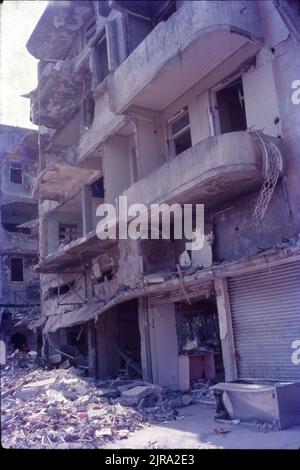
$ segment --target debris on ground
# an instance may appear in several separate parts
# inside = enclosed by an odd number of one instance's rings
[[[2,445],[6,448],[98,448],[116,439],[127,439],[132,432],[155,423],[166,422],[177,419],[178,413],[177,408],[196,403],[204,397],[210,404],[214,404],[213,397],[209,391],[209,384],[205,381],[199,382],[188,392],[176,392],[138,380],[121,378],[98,381],[85,377],[84,372],[73,367],[47,370],[28,358],[22,357],[15,358],[1,372],[1,411]]]
[[[228,429],[226,429],[222,427],[216,427],[218,428],[214,428],[214,432],[217,434],[225,434],[230,432],[230,430]]]

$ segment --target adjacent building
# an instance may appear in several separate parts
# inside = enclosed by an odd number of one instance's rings
[[[27,49],[38,61],[38,88],[30,93],[32,121],[38,125],[40,138],[39,173],[34,183],[33,195],[39,206],[39,261],[35,269],[41,276],[41,294],[45,344],[49,354],[61,351],[74,358],[76,363],[98,377],[114,376],[125,370],[146,380],[173,388],[188,388],[193,379],[225,377],[226,381],[245,380],[300,381],[300,367],[297,353],[300,337],[300,192],[299,188],[300,172],[300,105],[292,98],[300,81],[299,22],[298,1],[94,1],[50,2],[28,41]],[[128,204],[142,203],[149,207],[152,203],[205,204],[205,242],[202,251],[186,252],[184,239],[100,240],[96,233],[96,208],[103,202],[116,204],[120,196],[128,196]]]
[[[1,259],[0,268],[0,303],[1,337],[12,350],[25,348],[35,350],[42,345],[41,325],[36,324],[40,316],[39,275],[32,270],[37,261],[38,247],[38,205],[31,197],[31,184],[37,173],[38,154],[37,149],[37,132],[22,128],[5,125],[0,125],[0,219],[1,223],[0,232],[0,253]]]

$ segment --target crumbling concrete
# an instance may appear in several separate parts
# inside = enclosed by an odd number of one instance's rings
[[[37,334],[36,328],[32,332],[32,324],[40,318],[39,277],[31,268],[37,263],[38,241],[38,214],[37,205],[31,198],[31,186],[37,172],[37,133],[26,129],[9,126],[0,125],[0,259],[0,315],[1,337],[5,342],[9,354],[16,349],[24,348],[37,350],[37,342],[40,326]]]

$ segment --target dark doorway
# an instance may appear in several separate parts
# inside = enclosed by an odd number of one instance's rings
[[[132,300],[119,305],[117,310],[118,330],[118,337],[117,342],[120,354],[120,367],[123,372],[132,376],[136,376],[140,375],[136,372],[140,369],[141,361],[141,343],[138,318],[138,300]]]
[[[225,133],[230,132],[246,130],[247,128],[244,100],[244,95],[242,82],[241,78],[239,78],[217,92],[216,93],[217,104],[219,115],[221,133]]]
[[[27,349],[27,339],[25,335],[21,333],[16,333],[11,336],[10,341],[12,343],[13,347],[14,350],[18,349],[21,351],[26,351]]]

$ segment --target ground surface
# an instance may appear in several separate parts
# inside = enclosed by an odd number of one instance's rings
[[[153,425],[145,429],[134,432],[128,439],[108,444],[103,447],[107,449],[126,448],[143,448],[178,449],[182,448],[199,449],[208,449],[212,448],[229,449],[300,449],[300,425],[286,430],[265,432],[257,431],[254,427],[241,424],[236,425],[219,423],[214,420],[214,410],[203,405],[192,405],[181,409],[178,418],[185,417],[165,424]],[[221,426],[225,430],[230,430],[230,432],[223,434],[217,434],[213,429]]]

